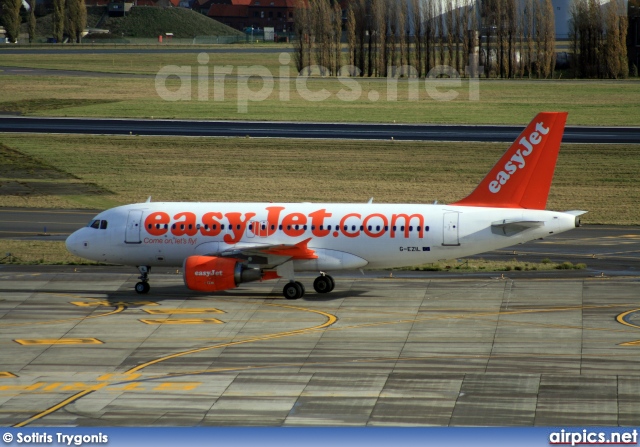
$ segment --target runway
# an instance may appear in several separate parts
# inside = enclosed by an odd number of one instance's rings
[[[511,142],[523,131],[523,126],[467,125],[439,125],[381,124],[346,123],[321,123],[238,121],[153,120],[132,119],[49,118],[4,116],[0,120],[0,132],[25,133],[87,134],[116,135],[193,136],[299,138],[338,139],[395,140],[490,142]],[[640,127],[603,127],[569,126],[565,128],[563,143],[637,143],[640,139]]]

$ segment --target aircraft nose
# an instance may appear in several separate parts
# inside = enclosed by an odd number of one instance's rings
[[[67,239],[66,238],[65,244],[68,251],[72,253],[72,254],[79,255],[80,247],[81,243],[79,234],[80,230],[73,232]]]

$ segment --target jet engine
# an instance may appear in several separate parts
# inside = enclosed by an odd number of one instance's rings
[[[259,280],[263,277],[261,269],[255,268],[249,268],[242,264],[240,260],[232,258],[224,258],[208,256],[191,256],[184,261],[183,268],[184,283],[189,289],[198,291],[209,292],[226,290],[234,288],[241,283]]]

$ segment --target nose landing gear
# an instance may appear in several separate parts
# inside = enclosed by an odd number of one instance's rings
[[[148,277],[151,267],[149,266],[138,266],[138,270],[139,270],[141,275],[139,276],[140,282],[136,283],[135,287],[135,291],[139,294],[145,294],[149,292],[150,288],[148,281]]]

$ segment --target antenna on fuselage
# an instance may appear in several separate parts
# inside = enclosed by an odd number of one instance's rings
[[[371,204],[373,203],[373,199],[375,198],[371,197],[368,201],[368,202],[366,203]]]
[[[151,196],[149,196],[146,201],[145,203],[150,203],[151,201]]]

